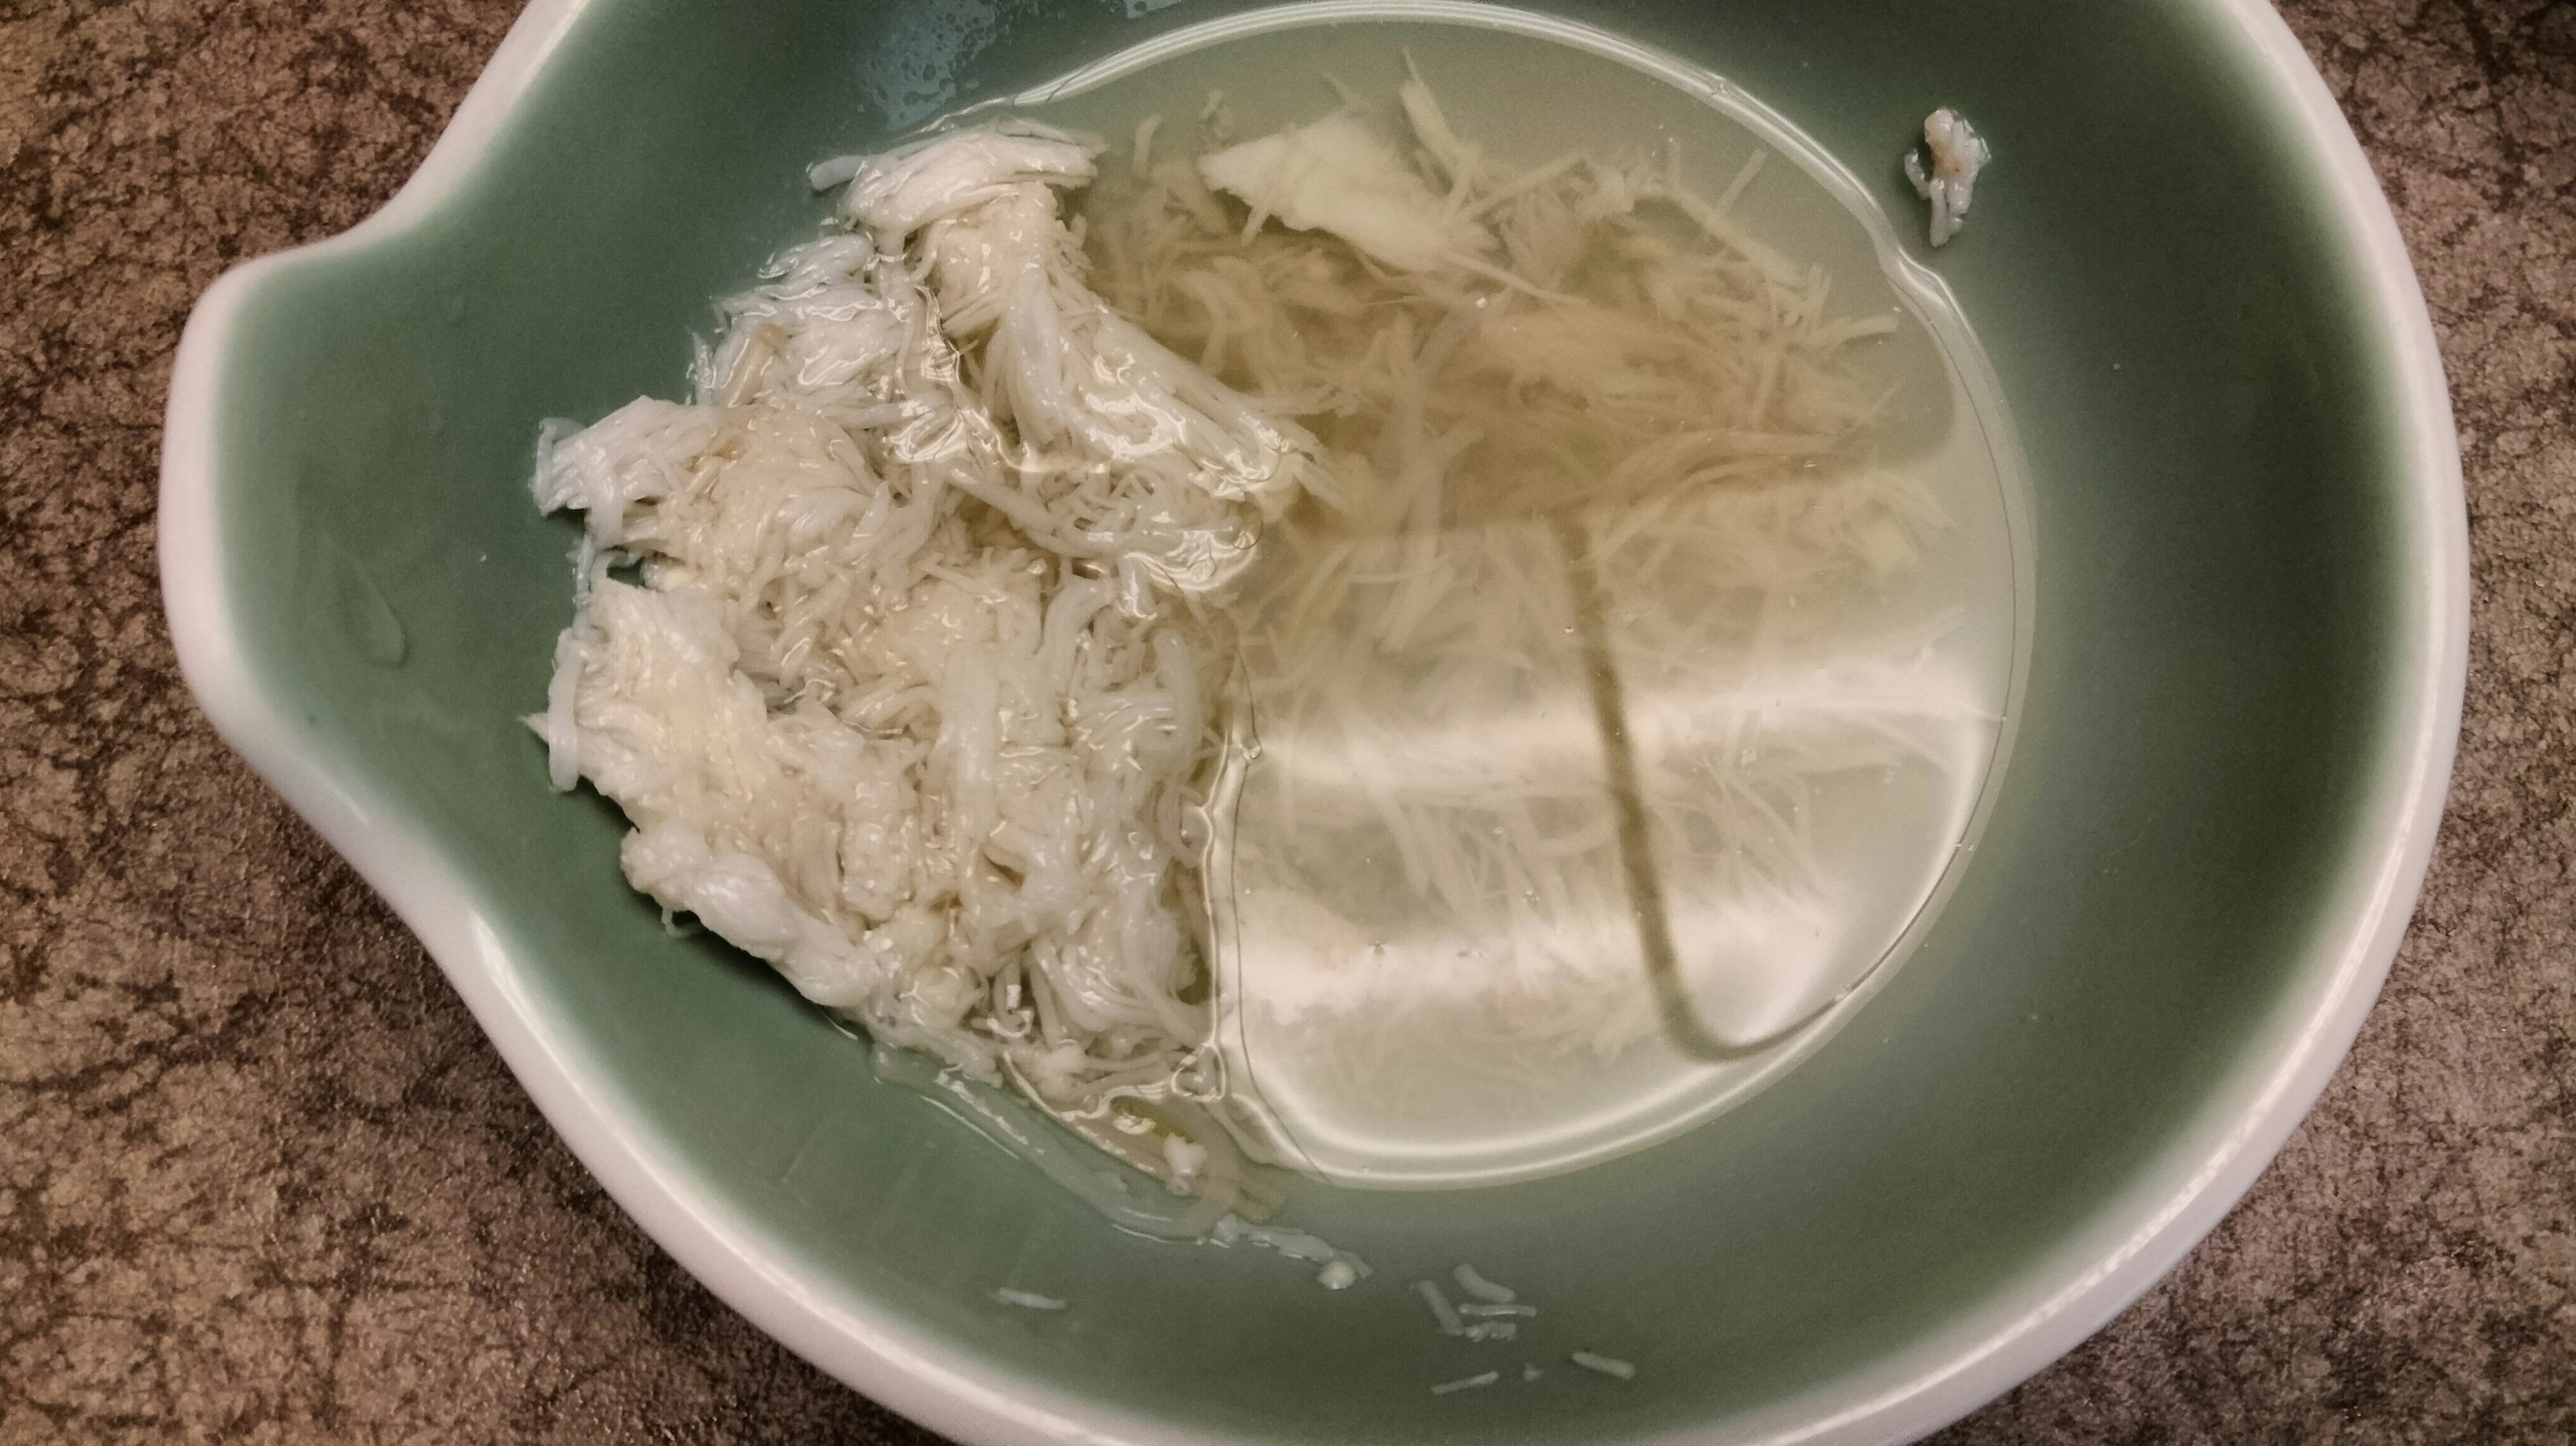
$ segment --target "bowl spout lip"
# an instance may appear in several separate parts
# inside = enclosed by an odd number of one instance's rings
[[[472,178],[568,39],[611,0],[532,0],[415,174],[379,212],[343,235],[234,266],[208,289],[189,317],[172,370],[162,453],[157,548],[165,608],[182,675],[220,735],[354,866],[425,944],[542,1112],[617,1202],[691,1273],[759,1327],[838,1379],[931,1428],[968,1442],[1180,1446],[1212,1437],[1015,1376],[924,1336],[866,1297],[803,1276],[784,1248],[734,1218],[634,1106],[603,1089],[583,1048],[525,989],[504,939],[448,857],[362,778],[344,777],[264,682],[241,638],[224,547],[224,416],[232,359],[267,281],[298,266],[393,239],[439,211]],[[2435,329],[2394,216],[2358,140],[2294,34],[2265,0],[2198,0],[2263,76],[2358,255],[2365,303],[2388,342],[2405,491],[2404,570],[2391,731],[2354,860],[2344,869],[2296,984],[2229,1082],[2113,1207],[2026,1271],[2019,1282],[1900,1352],[1754,1412],[1672,1433],[1673,1442],[1872,1443],[1913,1439],[1955,1420],[2048,1365],[2166,1274],[2245,1194],[2323,1090],[2357,1035],[2397,953],[2425,879],[2453,765],[2468,662],[2469,552],[2460,454]]]

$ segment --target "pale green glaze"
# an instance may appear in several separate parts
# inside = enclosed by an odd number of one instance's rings
[[[1921,954],[1818,1056],[1754,1102],[1650,1153],[1543,1183],[1461,1195],[1300,1194],[1296,1218],[1377,1265],[1378,1279],[1336,1296],[1278,1257],[1135,1241],[919,1100],[874,1084],[864,1054],[765,970],[714,944],[673,939],[616,874],[617,814],[590,795],[555,796],[521,715],[541,706],[551,641],[569,613],[571,527],[537,519],[523,486],[537,421],[676,391],[708,303],[824,211],[801,184],[806,161],[880,140],[889,123],[862,103],[890,75],[928,78],[898,122],[1049,75],[1222,7],[1198,0],[1130,22],[1115,5],[894,7],[837,0],[738,6],[611,0],[586,15],[466,191],[407,236],[274,274],[247,303],[221,396],[219,513],[249,666],[329,768],[362,778],[465,876],[538,1009],[558,1012],[610,1091],[640,1103],[672,1155],[808,1273],[874,1299],[999,1368],[1200,1428],[1300,1439],[1571,1439],[1685,1425],[1770,1402],[1907,1343],[2003,1289],[2102,1207],[2204,1102],[2281,999],[2392,727],[2397,670],[2387,639],[2406,602],[2389,341],[2365,329],[2356,265],[2212,22],[2193,4],[1642,3],[1561,8],[1713,67],[1784,113],[1917,224],[1895,158],[1934,104],[1963,107],[1998,146],[1965,236],[1936,259],[1992,355],[2035,477],[2039,622],[2019,751],[1973,869]],[[1517,1351],[1441,1340],[1403,1283],[1469,1259],[1545,1307]],[[1013,1311],[986,1298],[1001,1283],[1072,1300],[1059,1315]],[[1564,1366],[1585,1345],[1638,1362],[1625,1385]],[[1426,1385],[1501,1366],[1506,1386],[1434,1399]]]

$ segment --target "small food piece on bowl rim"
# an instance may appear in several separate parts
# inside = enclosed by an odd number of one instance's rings
[[[1904,159],[1905,172],[1918,195],[1931,202],[1928,241],[1935,249],[1944,245],[1959,231],[1970,208],[1974,184],[1981,169],[1991,158],[1991,149],[1963,117],[1945,106],[1928,115],[1923,127],[1924,145],[1920,150],[1909,149]],[[1927,150],[1932,161],[1928,174],[1922,156]]]

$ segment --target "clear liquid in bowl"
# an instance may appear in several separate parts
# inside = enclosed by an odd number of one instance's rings
[[[1860,444],[1791,463],[1711,464],[1708,480],[1628,486],[1612,452],[1520,434],[1506,364],[1546,369],[1561,303],[1495,291],[1492,316],[1412,328],[1393,343],[1430,374],[1418,414],[1301,417],[1371,482],[1344,513],[1308,501],[1267,530],[1253,575],[1215,626],[1232,655],[1201,883],[1221,1057],[1237,1114],[1280,1159],[1337,1183],[1399,1189],[1499,1183],[1566,1170],[1667,1138],[1755,1091],[1818,1045],[1921,934],[1971,841],[2008,742],[2013,687],[2027,634],[2027,557],[2016,555],[2019,467],[1988,370],[1955,306],[1845,170],[1720,79],[1587,29],[1476,5],[1418,5],[1348,19],[1340,6],[1287,7],[1192,28],[1014,102],[1044,119],[1123,139],[1151,116],[1166,160],[1320,117],[1345,93],[1367,107],[1418,74],[1459,133],[1523,176],[1574,150],[1641,145],[1799,272],[1814,318],[1884,318],[1887,330],[1838,354],[1876,406]],[[1148,179],[1113,152],[1083,205],[1102,295],[1239,387],[1260,391],[1205,306],[1165,299],[1114,242],[1134,235]],[[1641,345],[1620,354],[1635,375],[1561,378],[1605,413],[1702,375]],[[1616,257],[1564,277],[1566,295],[1624,296]],[[1391,102],[1373,119],[1403,134]]]

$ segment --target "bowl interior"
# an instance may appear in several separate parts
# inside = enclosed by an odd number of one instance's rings
[[[586,11],[457,194],[406,232],[276,269],[248,300],[221,383],[217,503],[231,627],[277,721],[380,828],[414,834],[460,883],[516,996],[605,1110],[815,1299],[881,1313],[985,1373],[1212,1433],[1300,1439],[1597,1437],[1742,1419],[1927,1339],[1964,1313],[2033,1287],[2188,1129],[2236,1103],[2265,1043],[2308,1005],[2314,947],[2388,782],[2420,544],[2407,535],[2395,371],[2315,161],[2288,144],[2280,103],[2214,7],[1653,1],[1552,7],[1713,68],[1769,103],[1866,181],[1910,235],[1920,220],[1896,157],[1935,104],[1964,108],[1998,149],[1966,235],[1936,258],[1999,371],[2033,474],[2038,623],[2017,752],[1974,865],[1918,954],[1823,1051],[1747,1105],[1655,1150],[1554,1180],[1457,1194],[1298,1192],[1292,1218],[1374,1263],[1375,1279],[1334,1295],[1280,1256],[1132,1240],[919,1098],[874,1082],[865,1054],[761,966],[705,939],[672,938],[617,874],[615,809],[547,790],[542,750],[518,718],[541,707],[552,639],[570,613],[569,525],[536,517],[524,486],[540,418],[593,418],[640,393],[675,395],[708,304],[822,215],[801,167],[1230,7],[811,1],[744,7],[619,0]],[[1544,1311],[1510,1347],[1440,1338],[1406,1284],[1463,1260],[1518,1287]],[[1577,1347],[1637,1362],[1627,1383],[1567,1368]],[[1491,1367],[1506,1387],[1433,1398],[1426,1387]],[[994,1303],[1005,1284],[1072,1301],[1052,1314]]]

